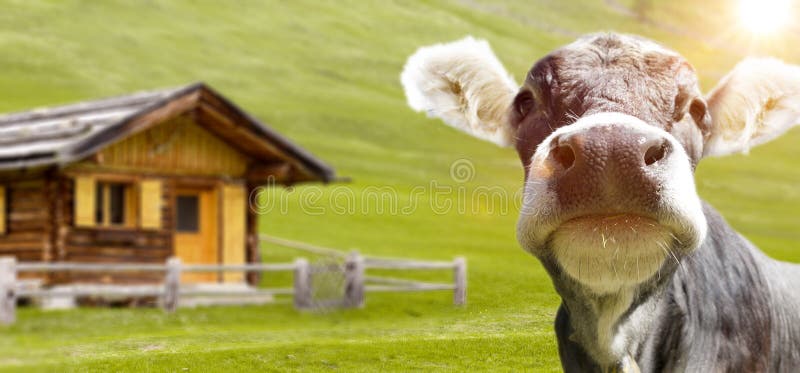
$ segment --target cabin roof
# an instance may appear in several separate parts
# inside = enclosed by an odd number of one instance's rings
[[[245,112],[221,95],[202,82],[181,87],[135,93],[127,95],[60,106],[34,109],[29,111],[0,115],[0,170],[9,170],[43,166],[64,165],[81,160],[122,139],[176,116],[202,109],[204,113],[220,118],[227,125],[217,128],[206,128],[236,148],[242,150],[256,160],[266,163],[285,161],[293,166],[293,181],[319,181],[328,182],[336,179],[335,171],[322,161]]]

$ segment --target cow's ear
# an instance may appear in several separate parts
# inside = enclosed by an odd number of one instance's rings
[[[800,122],[800,67],[786,64],[776,59],[748,59],[739,63],[710,93],[707,98],[709,112],[712,121],[704,148],[704,156],[720,156],[736,153],[746,153],[752,147],[775,139]]]
[[[401,75],[401,81],[410,107],[417,111],[424,111],[431,117],[440,118],[447,124],[481,139],[493,142],[502,146],[513,145],[513,134],[508,119],[509,109],[518,87],[494,54],[486,41],[467,37],[458,41],[419,48],[408,60]]]

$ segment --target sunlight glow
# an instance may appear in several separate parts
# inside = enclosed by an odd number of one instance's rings
[[[783,27],[789,22],[791,10],[791,0],[740,0],[739,7],[739,14],[742,24],[753,33],[761,35],[773,33]]]

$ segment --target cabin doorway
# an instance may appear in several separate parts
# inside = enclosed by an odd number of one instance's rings
[[[215,189],[193,189],[179,188],[176,193],[175,207],[174,240],[175,254],[184,264],[219,264],[217,221],[217,194]],[[210,272],[199,272],[181,274],[181,281],[189,283],[208,282],[217,282],[219,278],[218,273]]]

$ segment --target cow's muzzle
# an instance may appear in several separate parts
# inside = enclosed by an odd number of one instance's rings
[[[672,135],[631,116],[618,113],[602,113],[582,118],[575,123],[558,129],[539,146],[533,158],[526,186],[524,204],[518,228],[518,239],[527,250],[539,256],[554,257],[567,274],[602,291],[613,291],[620,286],[642,282],[655,273],[667,259],[676,261],[699,245],[705,235],[706,223],[694,184],[692,167],[686,152]]]

